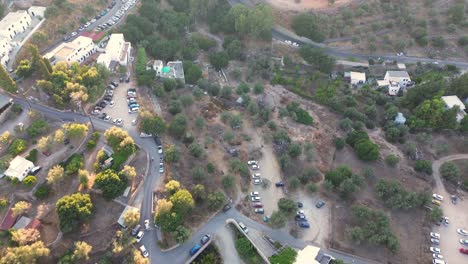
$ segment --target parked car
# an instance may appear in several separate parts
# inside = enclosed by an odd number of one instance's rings
[[[150,228],[149,219],[146,219],[144,222],[145,228],[148,230]]]
[[[443,201],[444,197],[441,195],[434,193],[433,196],[433,198],[439,201]]]
[[[149,257],[149,254],[144,245],[142,245],[141,247],[140,245],[140,250],[144,258],[145,256],[145,258]]]
[[[109,103],[109,107],[112,108],[115,106],[115,103],[116,102],[112,101]]]
[[[37,167],[33,167],[29,172],[30,175],[35,175],[43,168],[40,166],[35,166]]]
[[[246,162],[248,163],[246,164],[251,165],[258,165],[258,162],[254,160],[251,160]]]
[[[433,259],[433,264],[445,264],[447,263],[443,260],[437,259]]]
[[[116,87],[120,86],[119,85],[117,82],[111,81],[111,83],[110,84]]]
[[[430,247],[430,251],[433,253],[439,254],[441,251],[439,248],[435,247]]]
[[[65,138],[63,143],[65,144],[63,145],[68,145],[70,143],[70,139],[69,138]]]
[[[440,239],[440,234],[433,232],[431,232],[430,235],[431,238]]]
[[[263,204],[259,202],[254,202],[253,204],[252,202],[252,207],[257,208],[263,208]]]
[[[255,179],[260,179],[261,174],[259,173],[254,173],[256,174],[252,174],[252,178]]]
[[[258,185],[262,183],[262,180],[260,179],[254,179],[253,182],[254,185]]]
[[[439,245],[440,244],[440,240],[438,239],[431,238],[430,240],[432,244]]]
[[[461,244],[468,245],[468,240],[466,239],[460,239],[459,241]]]
[[[249,230],[248,229],[242,222],[238,222],[239,227],[241,227],[241,228],[244,232],[244,233],[248,234]]]
[[[138,232],[141,227],[141,225],[139,224],[137,225],[132,229],[131,234],[133,236],[137,235]]]
[[[303,203],[301,202],[297,202],[297,204],[298,208],[302,208],[303,207]]]
[[[44,151],[42,152],[46,157],[47,155],[47,157],[51,155],[52,154],[48,151]]]
[[[162,146],[157,146],[158,149],[158,153],[161,154],[163,153],[163,149]]]
[[[298,224],[301,228],[309,228],[310,226],[308,222],[306,221],[299,221]]]
[[[260,169],[259,165],[253,164],[255,165],[251,165],[251,169],[254,170],[259,170]]]
[[[144,231],[139,231],[136,237],[136,242],[138,242],[139,243],[142,239],[144,235]]]
[[[159,164],[159,171],[160,173],[164,173],[164,166],[162,162]]]
[[[443,259],[443,255],[439,254],[434,254],[432,255],[434,259]]]
[[[464,254],[468,254],[468,249],[460,248],[459,251],[460,253]]]
[[[450,222],[449,223],[449,218],[447,217],[443,217],[443,221],[445,226],[448,226]]]
[[[255,191],[252,191],[250,194],[251,197],[258,196],[259,196],[259,192]]]
[[[191,257],[192,256],[195,255],[198,251],[199,249],[200,251],[201,245],[199,244],[197,244],[191,248],[189,253]]]
[[[306,220],[306,216],[302,214],[298,215],[296,215],[295,218],[296,221],[299,221]]]
[[[284,187],[285,186],[284,182],[280,181],[280,182],[275,183],[275,186],[278,187]]]
[[[317,207],[315,208],[320,208],[324,206],[325,204],[325,202],[320,200],[320,201],[317,202],[315,206]]]
[[[255,213],[260,214],[264,214],[264,209],[262,208],[256,208],[254,209]]]
[[[467,231],[463,229],[457,229],[457,233],[459,233],[459,234],[464,236],[468,236],[468,231]]]
[[[231,205],[230,204],[226,204],[223,208],[223,212],[226,212],[231,209]]]
[[[304,215],[305,214],[304,210],[298,210],[296,213],[296,215]]]
[[[69,35],[72,37],[76,36],[78,33],[77,32],[73,32]]]
[[[451,200],[453,204],[457,204],[457,196],[455,195],[451,195]]]
[[[211,235],[209,234],[205,234],[207,235],[204,235],[200,241],[201,244],[204,245],[211,239]]]
[[[439,206],[441,205],[441,202],[438,200],[433,199],[432,202],[432,204]]]
[[[258,196],[252,196],[251,199],[252,202],[258,202],[262,199]]]

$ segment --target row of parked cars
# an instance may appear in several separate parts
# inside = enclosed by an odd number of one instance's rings
[[[131,234],[133,236],[136,238],[136,242],[139,243],[140,243],[145,233],[140,224],[138,224],[132,229]],[[144,258],[145,257],[149,257],[149,254],[144,245],[141,245],[140,248],[139,248]],[[150,229],[150,222],[147,218],[144,222],[145,229],[148,230]]]
[[[99,25],[96,27],[96,31],[100,31],[112,26],[113,25],[119,21],[125,14],[125,12],[126,12],[135,5],[136,1],[137,0],[129,0],[124,4],[114,16],[105,23],[103,23]]]
[[[433,256],[433,264],[446,264],[446,263],[443,259],[443,255],[441,255],[441,251],[440,248],[433,246],[432,245],[429,249]],[[441,238],[440,234],[434,232],[430,232],[430,240],[432,244],[439,245],[440,243],[440,238]],[[468,236],[468,231],[464,229],[457,229],[457,233],[463,236]],[[460,239],[459,241],[462,246],[468,246],[468,239]],[[463,254],[468,254],[468,249],[462,247],[462,248],[459,249],[459,252]]]
[[[196,254],[201,248],[201,247],[209,242],[211,238],[211,235],[209,234],[205,234],[201,239],[199,244],[197,244],[191,248],[189,252],[190,256],[192,256]]]
[[[102,11],[89,21],[83,24],[81,24],[77,31],[72,32],[71,34],[64,37],[63,40],[66,41],[67,41],[73,38],[79,34],[78,32],[81,32],[87,29],[99,19],[105,15],[116,5],[116,1],[112,1],[111,5],[110,3],[108,7],[108,8]]]
[[[129,88],[127,91],[127,99],[128,109],[129,107],[128,113],[138,113],[139,109],[139,105],[140,106],[137,101],[136,89],[134,88]]]
[[[254,185],[258,185],[262,183],[263,181],[260,173],[256,173],[252,174],[252,180]],[[258,162],[259,161],[254,160],[251,160],[247,161],[247,163],[249,166],[251,170],[255,171],[260,169]]]

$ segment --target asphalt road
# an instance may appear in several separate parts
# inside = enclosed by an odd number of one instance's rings
[[[363,60],[367,60],[372,59],[381,58],[385,60],[396,61],[399,63],[431,63],[436,64],[440,66],[450,65],[454,65],[461,69],[468,69],[468,61],[442,60],[418,57],[398,56],[391,54],[374,54],[370,55],[362,54],[336,49],[328,48],[323,44],[315,42],[307,38],[298,36],[293,32],[278,25],[275,25],[272,30],[272,34],[273,38],[282,41],[286,40],[290,40],[299,44],[299,45],[303,45],[307,44],[319,47],[324,48],[326,53],[332,56],[340,58],[354,58]],[[232,6],[238,4],[242,4],[251,7],[255,6],[248,0],[226,0]]]

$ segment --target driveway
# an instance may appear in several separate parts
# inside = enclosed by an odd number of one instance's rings
[[[439,247],[443,256],[447,263],[468,263],[468,255],[461,254],[458,250],[463,246],[459,242],[460,239],[468,239],[468,237],[461,236],[455,230],[459,228],[468,229],[468,201],[459,199],[457,204],[455,205],[451,203],[450,194],[446,191],[439,173],[440,166],[444,163],[448,161],[463,159],[468,159],[468,154],[458,154],[456,155],[447,156],[433,162],[433,173],[436,184],[434,192],[444,196],[444,200],[441,205],[444,215],[450,219],[450,224],[447,226],[442,225],[433,227],[433,231],[439,233],[441,237]],[[430,238],[429,234],[427,234],[428,242]]]

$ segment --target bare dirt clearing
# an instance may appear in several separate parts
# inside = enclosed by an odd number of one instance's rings
[[[351,0],[336,0],[334,4],[330,5],[328,0],[298,0],[300,1],[294,0],[266,0],[264,1],[279,9],[286,11],[302,11],[312,9],[321,9],[334,8],[345,5],[353,1]]]

